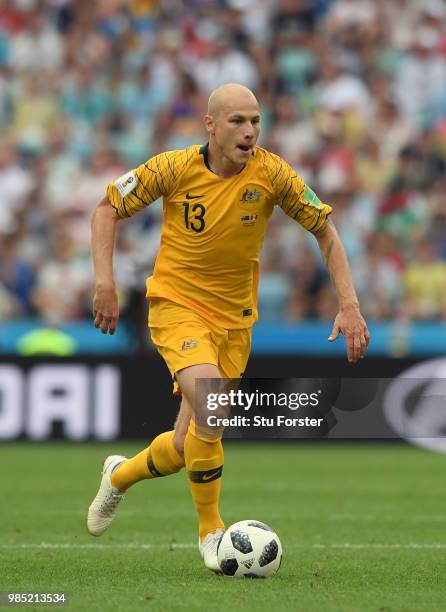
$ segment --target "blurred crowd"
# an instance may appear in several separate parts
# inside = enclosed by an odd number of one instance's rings
[[[201,121],[210,90],[225,82],[241,82],[254,90],[262,107],[262,136],[259,144],[283,156],[334,211],[333,218],[346,247],[364,314],[371,320],[446,320],[446,2],[440,0],[15,0],[0,0],[0,319],[37,317],[53,325],[90,316],[93,283],[89,246],[89,226],[92,209],[103,196],[107,182],[159,152],[207,141]],[[314,239],[278,211],[273,216],[263,251],[260,308],[263,321],[331,319],[336,311],[336,301]],[[159,202],[120,226],[115,261],[122,311],[145,327],[144,278],[151,272],[159,243],[161,213]]]

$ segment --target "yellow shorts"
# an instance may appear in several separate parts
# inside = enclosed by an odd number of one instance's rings
[[[224,329],[204,319],[198,314],[187,308],[163,299],[151,299],[149,313],[149,324],[152,340],[166,363],[174,380],[174,395],[182,393],[175,379],[175,373],[185,367],[208,363],[217,365],[223,378],[240,378],[244,372],[249,357],[251,346],[251,334],[252,328],[230,330]]]

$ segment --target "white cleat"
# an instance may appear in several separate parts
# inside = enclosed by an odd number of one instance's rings
[[[201,542],[201,538],[199,538],[199,551],[206,567],[217,574],[222,574],[218,561],[217,556],[218,545],[223,535],[223,530],[218,528],[215,532],[207,534],[203,542]]]
[[[106,458],[103,465],[102,478],[98,493],[89,508],[87,520],[87,528],[90,534],[94,536],[100,536],[108,527],[115,517],[117,506],[124,497],[124,494],[111,485],[111,475],[116,467],[126,460],[125,456],[113,455]]]

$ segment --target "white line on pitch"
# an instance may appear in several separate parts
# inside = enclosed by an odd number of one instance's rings
[[[399,521],[403,520],[396,515],[391,515],[351,513],[335,513],[326,515],[326,520],[337,521]],[[414,515],[406,514],[403,519],[410,522],[446,522],[446,514],[428,515]],[[45,511],[45,516],[51,515],[81,517],[85,517],[86,512],[78,510],[59,510],[55,511]],[[120,517],[132,518],[139,517],[147,517],[147,512],[143,511],[120,509],[119,513]],[[320,520],[324,515],[312,514],[300,514],[299,518],[307,520],[312,519]],[[175,512],[169,511],[169,516],[182,516],[187,517],[190,515],[186,512]]]
[[[155,544],[133,543],[107,544],[95,544],[97,543],[85,544],[57,543],[50,543],[43,542],[39,543],[5,544],[0,544],[0,549],[101,549],[111,550],[118,549],[134,549],[138,550],[155,549],[189,549],[198,547],[194,544],[176,543]]]
[[[349,520],[358,521],[368,521],[377,520],[381,521],[385,520],[392,521],[396,520],[401,521],[401,517],[394,515],[389,515],[357,514],[352,514],[347,513],[343,514],[331,514],[326,517],[330,520],[339,521],[351,521]],[[441,522],[446,521],[446,515],[413,515],[407,514],[402,518],[407,521],[422,522]]]
[[[446,549],[446,543],[341,543],[337,544],[316,544],[310,545],[311,548],[318,549],[392,549]]]
[[[166,549],[168,550],[179,549],[195,549],[197,544],[187,543],[173,543],[155,544],[133,543],[105,544],[94,543],[88,544],[54,543],[40,542],[42,543],[1,544],[0,549],[56,549],[105,550],[126,549],[133,550]],[[384,550],[401,549],[434,549],[442,550],[446,549],[446,543],[437,543],[357,543],[309,544],[292,544],[285,547],[289,549],[335,549],[343,550],[361,549],[380,549]]]

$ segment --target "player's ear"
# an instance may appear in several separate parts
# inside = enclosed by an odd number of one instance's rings
[[[215,134],[215,123],[213,117],[210,115],[206,114],[204,118],[204,122],[206,130],[209,134]]]

